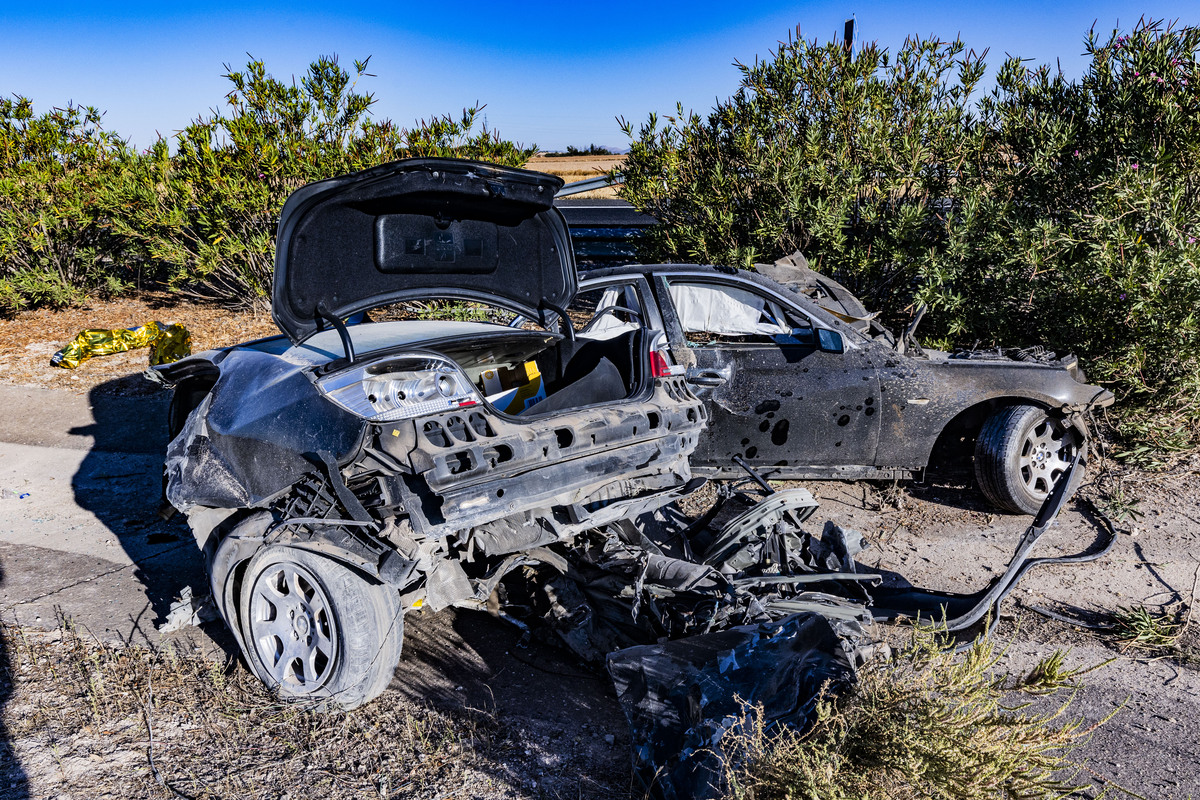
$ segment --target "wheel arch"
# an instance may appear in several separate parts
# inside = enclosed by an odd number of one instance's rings
[[[398,592],[412,585],[419,576],[406,560],[394,550],[388,549],[375,557],[365,548],[346,547],[333,539],[329,528],[319,529],[311,537],[285,536],[265,540],[264,535],[274,522],[268,511],[257,511],[244,516],[223,535],[213,535],[205,548],[209,566],[211,595],[227,625],[245,652],[239,601],[242,590],[244,577],[255,554],[265,546],[286,547],[328,558],[353,571],[369,583],[386,586]]]
[[[937,474],[955,474],[971,472],[977,438],[986,420],[1001,409],[1019,405],[1029,405],[1053,413],[1057,405],[1053,398],[1042,398],[1014,395],[1003,395],[977,402],[960,411],[945,424],[926,455],[926,471]]]
[[[208,362],[201,362],[204,366],[191,370],[175,381],[167,415],[168,434],[172,439],[181,432],[188,417],[191,413],[213,389],[219,377],[220,372],[218,367]]]

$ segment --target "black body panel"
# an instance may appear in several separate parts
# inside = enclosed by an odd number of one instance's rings
[[[565,306],[575,293],[576,276],[567,226],[551,201],[562,180],[542,173],[451,159],[419,159],[396,162],[305,186],[291,196],[280,213],[271,315],[294,343],[318,330],[317,313],[343,318],[364,310],[404,300],[443,296],[494,304],[536,318],[542,310]]]

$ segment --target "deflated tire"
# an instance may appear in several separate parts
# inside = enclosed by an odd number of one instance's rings
[[[403,616],[396,590],[373,581],[337,561],[295,548],[272,546],[261,549],[251,560],[242,583],[239,612],[248,663],[257,676],[284,698],[352,709],[376,697],[387,687],[399,658],[403,631]]]

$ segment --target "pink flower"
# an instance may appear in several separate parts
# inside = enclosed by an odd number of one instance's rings
[[[1134,75],[1134,77],[1140,77],[1140,72],[1136,72],[1135,70]]]
[[[1195,238],[1193,236],[1189,236],[1187,240],[1189,244],[1191,244],[1195,242]]]
[[[1139,167],[1139,163],[1135,163],[1131,165],[1131,169],[1136,171]]]
[[[1080,151],[1077,149],[1076,148],[1073,155],[1076,156],[1076,157],[1080,155]]]

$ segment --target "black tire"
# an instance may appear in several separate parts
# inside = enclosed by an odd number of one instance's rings
[[[1016,405],[999,409],[984,423],[977,440],[975,454],[975,474],[980,489],[993,504],[1008,511],[1026,514],[1036,514],[1056,482],[1079,449],[1078,438],[1061,418],[1049,414],[1045,409],[1028,405]]]
[[[372,581],[337,561],[300,549],[269,545],[254,555],[242,580],[239,615],[246,659],[253,672],[284,699],[311,703],[319,708],[333,705],[349,711],[378,696],[389,683],[400,654],[403,632],[403,616],[396,590]]]

